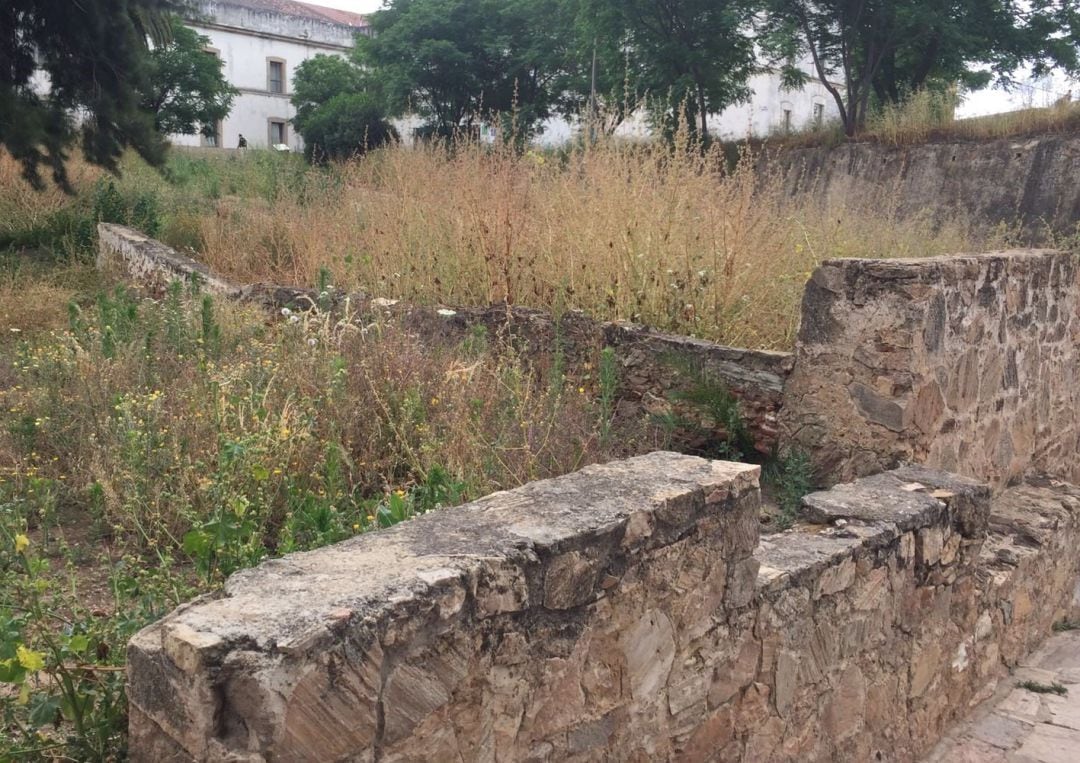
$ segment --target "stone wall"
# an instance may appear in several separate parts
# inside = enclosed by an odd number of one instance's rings
[[[1080,545],[1080,491],[1049,482],[1012,488],[992,503],[988,486],[921,468],[905,468],[807,497],[806,514],[817,523],[758,540],[758,468],[656,452],[520,488],[313,552],[292,555],[232,576],[223,593],[185,605],[132,639],[128,654],[133,761],[441,760],[800,761],[919,759],[952,720],[990,692],[1000,671],[1042,638],[1053,620],[1074,610]]]
[[[823,478],[833,481],[876,472],[904,462],[920,463],[979,478],[1001,488],[1030,472],[1042,472],[1080,482],[1080,288],[1076,256],[1046,251],[1016,251],[982,255],[905,260],[828,260],[814,274],[805,291],[794,368],[786,384],[781,415],[784,441],[810,453]]]
[[[235,298],[240,296],[240,288],[225,279],[215,276],[206,266],[131,228],[113,224],[102,223],[98,225],[99,246],[97,256],[97,268],[104,270],[115,271],[154,292],[163,292],[171,282],[177,280],[187,283],[195,280],[209,293]]]
[[[332,296],[328,302],[340,308],[346,300],[361,318],[394,320],[433,341],[461,342],[475,326],[483,326],[491,338],[512,342],[532,356],[562,354],[567,371],[578,374],[589,368],[595,376],[600,349],[612,346],[619,375],[618,401],[621,415],[676,413],[694,425],[684,438],[691,443],[698,430],[715,430],[720,437],[719,423],[701,419],[700,414],[678,400],[680,394],[703,382],[721,386],[739,400],[751,447],[762,457],[777,448],[778,418],[784,382],[791,368],[791,354],[741,349],[661,333],[627,322],[599,322],[579,311],[569,311],[557,317],[540,310],[502,305],[480,308],[447,308],[425,307],[356,293]],[[99,267],[115,270],[151,293],[162,294],[171,281],[197,279],[212,293],[257,304],[275,311],[282,307],[309,309],[319,297],[314,290],[281,285],[233,283],[210,272],[205,266],[132,229],[113,224],[99,224]]]
[[[1080,218],[1080,188],[1074,179],[1080,175],[1080,135],[1066,134],[984,141],[950,141],[898,147],[866,142],[836,146],[786,150],[770,160],[785,171],[791,193],[810,193],[835,205],[862,205],[877,198],[896,210],[900,218],[930,215],[940,222],[962,214],[976,223],[1027,226],[1028,240],[1040,240],[1049,230],[1066,235],[1073,233]]]

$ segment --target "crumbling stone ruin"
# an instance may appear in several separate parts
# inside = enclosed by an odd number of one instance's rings
[[[1078,276],[1073,258],[1055,252],[1017,252],[907,261],[834,260],[821,265],[807,289],[799,344],[792,355],[751,353],[570,315],[557,322],[537,311],[438,311],[389,305],[397,318],[433,335],[497,320],[528,341],[550,341],[556,326],[571,358],[578,347],[612,346],[621,365],[623,401],[645,405],[681,381],[660,358],[674,348],[699,355],[732,382],[760,445],[805,448],[828,489],[804,497],[800,522],[786,532],[759,535],[759,467],[659,452],[524,486],[319,550],[284,557],[232,576],[221,593],[188,603],[134,637],[129,647],[132,758],[145,761],[502,760],[753,761],[918,760],[1063,618],[1080,610],[1080,490],[1068,484],[1076,479]],[[102,228],[102,257],[144,275],[161,266],[157,254],[120,228]],[[279,288],[224,285],[227,294],[270,302],[299,296]],[[168,259],[170,279],[184,262]]]

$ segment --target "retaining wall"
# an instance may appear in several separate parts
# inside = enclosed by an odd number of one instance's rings
[[[787,150],[768,160],[785,171],[790,193],[810,193],[834,205],[853,204],[858,207],[875,198],[895,209],[899,218],[931,215],[935,221],[944,221],[961,214],[977,224],[1023,226],[1028,240],[1039,241],[1050,231],[1066,235],[1074,233],[1080,218],[1080,188],[1074,179],[1080,175],[1080,137],[1076,133],[983,141],[944,141],[897,147],[868,142]]]
[[[758,468],[656,452],[509,491],[313,552],[294,554],[232,576],[222,594],[185,605],[132,639],[128,652],[132,760],[329,761],[497,760],[746,761],[914,760],[933,744],[947,724],[992,690],[995,677],[1074,605],[1080,493],[1058,485],[1014,489],[1004,517],[991,521],[990,489],[973,481],[915,467],[880,475],[807,497],[807,514],[823,525],[801,526],[758,543]]]
[[[782,441],[810,453],[824,481],[845,480],[911,461],[983,479],[1000,488],[1031,472],[1042,472],[1080,483],[1080,287],[1076,255],[1049,251],[1025,250],[978,255],[905,260],[831,260],[820,265],[805,290],[793,371],[785,384],[782,414]]]

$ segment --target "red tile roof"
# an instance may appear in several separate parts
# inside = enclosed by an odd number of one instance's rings
[[[292,0],[222,0],[222,4],[237,6],[258,11],[274,12],[315,21],[358,28],[367,27],[366,17],[360,14]]]

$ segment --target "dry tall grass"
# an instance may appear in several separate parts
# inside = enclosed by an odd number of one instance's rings
[[[0,240],[17,232],[45,227],[49,224],[50,217],[70,204],[72,197],[50,182],[46,182],[44,190],[36,191],[23,179],[20,166],[6,151],[0,150]],[[102,174],[102,170],[77,159],[69,163],[70,180],[74,188],[81,190],[87,188]]]
[[[807,194],[794,199],[785,194],[781,177],[759,175],[748,159],[729,171],[719,152],[674,151],[644,146],[608,145],[555,156],[471,147],[384,150],[337,169],[339,182],[300,198],[286,195],[265,204],[220,204],[216,214],[202,217],[203,258],[213,267],[243,279],[313,284],[321,268],[328,268],[337,287],[362,289],[381,296],[445,304],[481,304],[507,301],[550,309],[579,308],[599,317],[640,321],[664,329],[751,347],[782,348],[792,344],[802,290],[809,273],[823,258],[921,256],[976,249],[998,243],[963,218],[935,228],[928,219],[898,220],[888,190],[856,207],[833,208]]]

